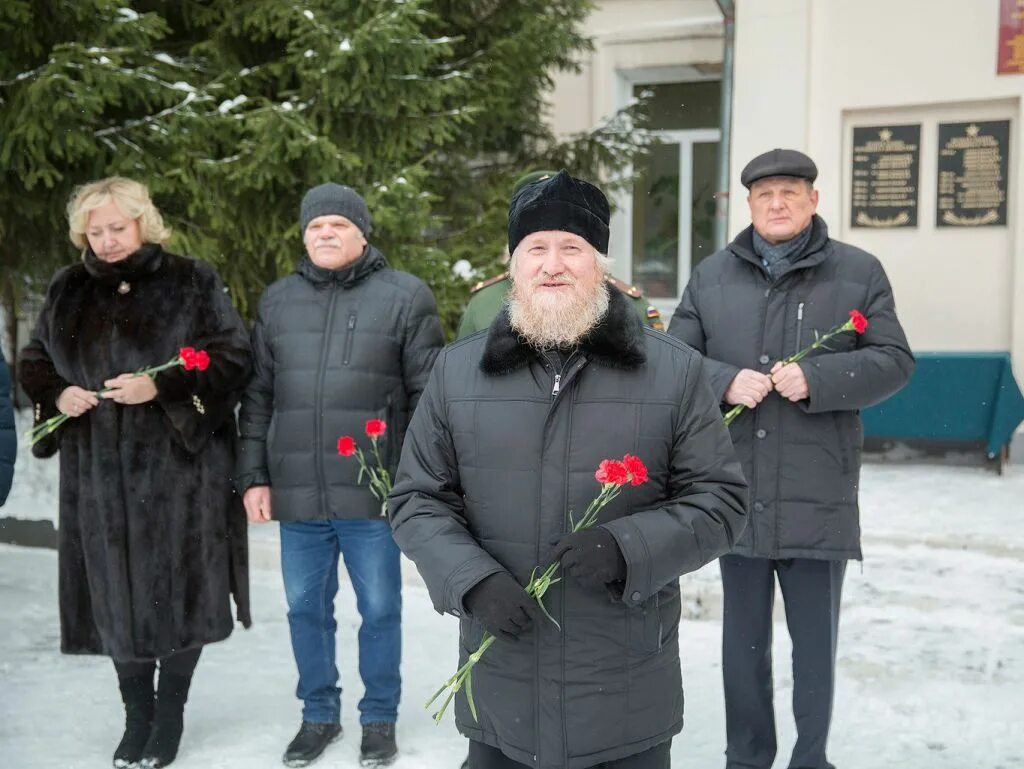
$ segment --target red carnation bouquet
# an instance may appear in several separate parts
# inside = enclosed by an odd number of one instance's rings
[[[353,437],[346,435],[339,438],[337,444],[337,450],[340,455],[346,457],[355,456],[360,466],[357,483],[362,483],[364,476],[368,479],[369,490],[381,503],[381,516],[385,515],[387,498],[391,491],[392,483],[390,475],[381,458],[379,450],[379,439],[385,434],[387,427],[385,420],[371,419],[365,422],[365,432],[371,441],[371,450],[376,463],[374,467],[370,465],[363,450],[358,447]]]
[[[165,363],[160,365],[141,369],[133,373],[133,376],[153,376],[160,372],[180,365],[187,370],[206,371],[211,361],[209,354],[204,350],[197,350],[192,347],[182,347],[176,356]],[[67,414],[61,413],[33,427],[26,435],[31,446],[54,432],[70,418]],[[103,388],[94,392],[98,396],[108,391],[112,388]]]
[[[788,365],[801,360],[814,350],[821,348],[829,349],[826,342],[839,334],[852,331],[859,335],[864,333],[869,324],[867,319],[859,310],[851,310],[847,321],[820,335],[816,334],[816,338],[814,342],[793,355],[781,361],[782,365]],[[724,421],[727,426],[733,422],[746,407],[741,404],[732,408],[725,414]]]
[[[599,512],[617,496],[625,485],[639,486],[648,481],[648,471],[642,460],[627,453],[622,460],[602,459],[594,476],[601,485],[600,493],[592,500],[584,514],[578,521],[574,521],[570,510],[569,519],[571,530],[575,532],[590,528],[596,524]],[[478,720],[472,689],[472,669],[495,640],[495,636],[485,631],[476,651],[469,655],[466,663],[424,704],[428,709],[443,693],[448,692],[438,711],[432,715],[436,723],[440,723],[447,708],[458,691],[465,687],[468,704],[474,720]],[[561,580],[556,574],[561,564],[558,560],[539,573],[540,567],[534,569],[524,590],[535,599],[546,616],[558,626],[557,622],[548,612],[542,600],[549,587]]]

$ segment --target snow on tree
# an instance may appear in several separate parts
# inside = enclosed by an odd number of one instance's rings
[[[650,146],[641,108],[635,105],[589,133],[559,143],[547,125],[547,97],[555,70],[572,68],[589,46],[579,27],[592,6],[585,0],[310,0],[209,0],[205,2],[8,0],[0,10],[0,82],[0,263],[11,302],[27,279],[46,280],[56,265],[71,260],[61,211],[74,185],[117,172],[146,182],[176,234],[172,247],[215,263],[242,309],[250,312],[264,285],[291,270],[302,251],[296,211],[306,188],[329,179],[348,184],[364,194],[376,223],[372,237],[393,265],[419,275],[432,286],[449,330],[457,322],[470,282],[451,270],[462,259],[480,274],[495,269],[503,250],[508,194],[514,180],[531,169],[564,166],[581,175],[614,179]]]

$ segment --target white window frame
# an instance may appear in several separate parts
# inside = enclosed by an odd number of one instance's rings
[[[677,254],[678,276],[676,297],[649,297],[650,301],[665,315],[673,312],[689,279],[691,270],[692,152],[694,143],[721,142],[721,130],[714,129],[699,129],[658,130],[653,132],[662,142],[680,144],[678,235],[679,248]],[[624,108],[632,99],[634,86],[721,80],[717,75],[706,75],[689,66],[625,69],[617,71],[615,109]],[[633,283],[633,198],[632,189],[626,189],[615,197],[616,209],[612,217],[610,254],[618,274],[628,282]]]

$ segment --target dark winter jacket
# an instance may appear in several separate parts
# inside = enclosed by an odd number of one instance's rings
[[[12,483],[17,450],[17,443],[12,402],[10,377],[5,359],[0,351],[0,505],[4,504],[10,491]]]
[[[158,245],[146,245],[122,261],[107,265],[88,251],[83,263],[59,271],[51,283],[35,330],[19,361],[20,382],[35,404],[36,423],[56,414],[56,397],[71,384],[98,391],[110,377],[170,361],[184,345],[206,350],[212,362],[203,373],[175,367],[155,376],[158,394],[154,402],[122,406],[108,399],[33,447],[39,457],[60,451],[59,588],[63,652],[107,654],[117,660],[152,659],[228,637],[233,625],[229,595],[234,595],[240,622],[249,625],[248,583],[245,515],[231,482],[235,456],[236,432],[233,410],[250,373],[250,351],[244,327],[214,270],[203,263],[165,252]]]
[[[624,555],[628,576],[620,596],[586,589],[570,577],[555,584],[545,597],[545,605],[562,628],[542,621],[516,643],[497,639],[473,670],[473,691],[480,722],[474,721],[462,693],[456,699],[456,721],[462,734],[501,749],[509,758],[540,769],[581,768],[641,752],[674,736],[682,727],[683,701],[677,632],[680,616],[679,576],[730,550],[744,524],[745,484],[697,353],[665,334],[644,328],[625,297],[613,292],[607,317],[566,363],[555,395],[553,367],[518,339],[503,309],[489,329],[449,346],[438,359],[405,443],[391,505],[396,542],[418,567],[437,611],[460,615],[460,665],[479,645],[484,629],[464,611],[463,597],[476,583],[506,569],[524,586],[558,535],[570,529],[569,514],[579,516],[601,489],[593,474],[602,459],[635,454],[649,467],[650,482],[626,489],[601,514],[599,522],[611,532]],[[438,684],[452,671],[437,669]]]
[[[816,336],[846,321],[850,310],[860,310],[870,321],[865,334],[844,333],[800,363],[808,384],[809,398],[794,404],[772,392],[756,409],[744,411],[731,425],[731,435],[750,487],[750,523],[734,552],[741,555],[776,558],[860,559],[858,490],[863,438],[859,410],[883,400],[906,384],[915,364],[896,314],[892,290],[879,260],[864,251],[829,238],[824,220],[814,217],[811,238],[803,256],[780,266],[778,278],[770,279],[752,247],[752,226],[743,231],[728,247],[703,260],[694,271],[668,331],[704,353],[715,398],[721,401],[732,380],[744,367],[768,374],[773,364],[813,342]]]
[[[393,474],[409,419],[429,375],[433,361],[444,342],[434,299],[428,287],[415,276],[389,268],[381,252],[368,245],[362,257],[350,267],[336,271],[320,268],[305,258],[295,273],[271,285],[261,299],[252,338],[256,373],[243,399],[240,420],[242,442],[237,485],[242,492],[254,485],[271,485],[272,517],[284,521],[381,517],[382,505],[359,480],[356,459],[337,455],[337,440],[349,434],[366,450],[365,421],[374,417],[387,421],[387,431],[380,444],[383,459]]]

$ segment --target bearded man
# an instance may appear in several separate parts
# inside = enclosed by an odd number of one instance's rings
[[[408,431],[390,504],[395,540],[421,571],[436,611],[460,616],[460,665],[478,648],[485,631],[497,637],[472,671],[476,718],[461,691],[455,700],[458,729],[471,740],[469,765],[474,769],[555,768],[663,769],[669,767],[671,739],[682,729],[683,703],[677,637],[680,609],[678,577],[729,551],[745,524],[745,484],[698,353],[667,335],[645,328],[625,297],[606,286],[609,207],[600,189],[563,171],[548,180],[522,188],[512,198],[509,217],[512,292],[492,326],[448,347],[439,356]],[[601,512],[596,526],[573,533],[570,528],[601,489],[593,474],[601,461],[629,453],[645,462],[650,480],[627,488]],[[543,596],[549,620],[524,589],[534,569],[561,559],[560,580]]]

